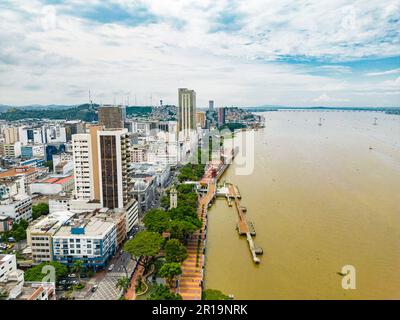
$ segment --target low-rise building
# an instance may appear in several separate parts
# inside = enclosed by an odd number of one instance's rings
[[[54,234],[68,221],[76,214],[69,211],[62,211],[60,212],[52,213],[46,216],[41,217],[40,221],[36,221],[30,225],[27,229],[27,244],[31,247],[32,255],[32,260],[34,264],[38,264],[44,262],[49,262],[53,260],[52,242]]]
[[[59,229],[53,237],[53,260],[69,266],[73,265],[75,261],[81,261],[85,267],[96,269],[104,268],[116,251],[117,241],[117,228],[115,223],[107,221],[103,221],[94,217],[94,213],[81,215],[71,220]]]
[[[43,144],[37,144],[35,145],[29,145],[21,146],[21,158],[24,159],[29,159],[33,158],[44,159],[45,155],[45,145]]]
[[[0,232],[6,232],[12,230],[12,226],[13,220],[9,216],[2,214],[0,214]]]
[[[16,277],[18,278],[17,271],[17,269],[16,256],[12,254],[0,254],[0,282],[6,282]]]
[[[56,300],[56,296],[55,283],[30,282],[25,282],[21,290],[20,294],[13,299],[20,300]]]
[[[16,142],[14,143],[8,144],[4,143],[3,146],[3,153],[4,157],[9,158],[16,158],[21,156],[21,144],[20,142]]]
[[[153,204],[155,199],[156,185],[154,178],[147,176],[142,177],[136,177],[132,179],[133,185],[131,192],[134,198],[138,201],[140,212],[142,213],[146,211],[151,208]]]
[[[29,193],[30,191],[29,185],[34,181],[38,179],[48,173],[48,168],[24,166],[22,166],[18,167],[12,168],[3,172],[0,172],[0,183],[7,180],[14,179],[21,177],[24,177],[25,187],[25,193]]]
[[[36,194],[34,193],[45,195],[53,195],[58,194],[63,192],[67,193],[72,191],[74,187],[74,178],[73,174],[68,176],[55,176],[47,178],[31,183],[30,190],[31,194]]]
[[[138,163],[147,162],[147,155],[149,147],[148,145],[132,145],[131,148],[130,152],[131,156],[131,162],[134,163]]]
[[[21,194],[17,194],[17,195],[4,199],[0,201],[0,214],[11,218],[14,222],[18,222],[23,219],[27,221],[32,220],[32,200],[30,196]]]

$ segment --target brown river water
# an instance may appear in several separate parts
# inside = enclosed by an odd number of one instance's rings
[[[253,221],[257,234],[254,242],[264,250],[259,266],[253,263],[245,237],[240,237],[235,230],[237,215],[233,208],[229,208],[225,200],[216,200],[209,212],[206,259],[205,288],[218,289],[239,299],[400,299],[400,116],[369,112],[269,112],[263,114],[266,119],[266,127],[253,133],[255,138],[254,169],[250,175],[236,175],[234,163],[220,180],[237,184],[242,196],[242,204],[248,208],[247,219]],[[342,289],[342,276],[337,274],[346,265],[353,265],[356,271],[356,289]]]

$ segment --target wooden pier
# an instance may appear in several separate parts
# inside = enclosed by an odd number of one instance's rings
[[[235,206],[239,219],[237,226],[238,231],[240,235],[245,235],[246,237],[253,260],[256,263],[260,263],[260,259],[256,256],[263,254],[262,248],[256,247],[252,237],[256,235],[256,233],[253,222],[246,220],[245,212],[247,212],[247,208],[241,205],[241,196],[237,187],[229,183],[228,187],[229,193],[226,198],[233,199]]]

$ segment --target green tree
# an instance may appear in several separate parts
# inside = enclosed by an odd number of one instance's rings
[[[189,184],[180,184],[179,186],[178,184],[177,190],[179,193],[180,194],[185,194],[192,193],[193,191],[193,185]]]
[[[152,262],[154,258],[159,252],[163,243],[164,243],[164,238],[159,234],[154,232],[148,231],[141,231],[132,239],[127,241],[124,246],[124,250],[132,255],[137,262],[146,267]],[[138,260],[139,256],[143,259]]]
[[[167,195],[162,197],[160,203],[161,207],[167,210],[169,209],[170,205],[170,197]]]
[[[167,241],[165,247],[165,251],[166,261],[169,262],[176,262],[180,263],[184,261],[187,257],[188,256],[186,246],[182,245],[180,241],[176,239],[172,239]]]
[[[45,276],[45,275],[42,271],[43,267],[47,265],[52,265],[55,269],[56,275],[56,279],[61,278],[67,275],[68,273],[68,268],[64,265],[58,262],[45,262],[38,265],[34,266],[26,271],[24,275],[25,281],[42,281],[42,280]]]
[[[169,230],[171,234],[171,238],[180,239],[178,240],[184,241],[198,229],[199,228],[192,223],[184,220],[172,220],[170,224]]]
[[[117,288],[121,290],[123,290],[124,294],[126,292],[130,285],[130,281],[128,277],[124,276],[125,277],[122,277],[117,280],[116,287]]]
[[[143,220],[144,223],[147,229],[148,230],[154,232],[161,233],[167,230],[169,226],[170,217],[169,213],[163,210],[155,209],[151,210],[149,210],[146,214]]]
[[[168,263],[165,263],[161,268],[159,272],[160,276],[165,277],[170,288],[174,287],[174,281],[175,277],[181,274],[182,274],[182,270],[180,264],[176,262],[172,262]]]
[[[169,289],[169,288],[161,284],[160,285],[156,285],[153,287],[153,291],[150,295],[148,299],[149,300],[182,300],[182,297],[178,294],[172,293]]]
[[[78,276],[78,282],[80,283],[81,270],[84,265],[82,261],[80,260],[76,260],[75,262],[74,260],[73,267],[73,272],[76,272]]]
[[[33,205],[32,208],[32,217],[34,220],[38,218],[43,215],[47,215],[49,212],[49,207],[47,203],[40,203],[36,205]]]
[[[142,277],[138,277],[136,283],[135,292],[138,293],[142,293],[145,289],[145,284],[142,279]]]
[[[204,300],[229,300],[229,297],[220,291],[218,290],[210,289],[206,289],[208,290],[203,291],[202,298]]]
[[[26,230],[29,224],[26,220],[22,219],[17,223],[13,223],[11,231],[6,233],[5,234],[4,240],[7,240],[6,236],[7,237],[13,237],[17,242],[22,240],[25,239],[26,239]]]

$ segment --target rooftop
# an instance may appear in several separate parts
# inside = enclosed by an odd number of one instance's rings
[[[75,213],[68,211],[59,211],[61,212],[56,212],[43,217],[40,221],[36,223],[29,227],[31,233],[49,233],[54,235],[57,230],[65,223],[72,218],[75,214]]]
[[[21,167],[12,168],[6,171],[0,173],[0,180],[1,178],[14,177],[20,175],[25,175],[33,173],[40,170],[37,168],[25,166],[23,166]]]
[[[79,219],[75,221],[71,221],[70,225],[65,225],[61,227],[55,235],[55,237],[69,237],[73,235],[80,238],[85,238],[102,237],[112,229],[115,225],[114,223],[100,220],[97,218],[92,217],[89,221],[83,219]],[[73,233],[73,230],[79,230],[83,233]]]
[[[52,177],[37,181],[34,182],[36,183],[53,184],[62,184],[74,179],[74,176],[72,175],[68,176],[56,177]]]

